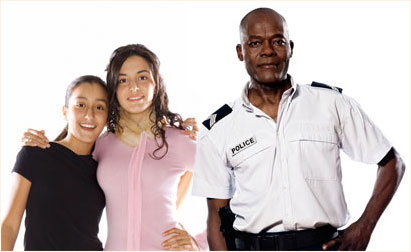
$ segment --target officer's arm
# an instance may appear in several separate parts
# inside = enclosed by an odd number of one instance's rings
[[[220,217],[218,212],[220,208],[227,206],[229,203],[229,199],[217,199],[207,198],[208,211],[207,228],[207,238],[209,245],[209,249],[211,250],[226,251],[227,249],[225,239],[220,229],[221,222]]]
[[[336,240],[326,243],[324,248],[332,246],[336,243],[341,243],[339,250],[365,250],[367,246],[373,231],[380,217],[392,198],[403,176],[405,170],[405,166],[399,154],[392,148],[388,154],[378,163],[379,167],[378,168],[377,177],[373,192],[364,212],[360,218],[346,229],[343,236]]]

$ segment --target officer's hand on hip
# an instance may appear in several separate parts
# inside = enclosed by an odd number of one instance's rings
[[[336,238],[324,244],[323,245],[323,250],[327,250],[335,246],[338,250],[349,250],[364,251],[367,247],[374,227],[365,223],[360,220],[352,224],[341,234]]]

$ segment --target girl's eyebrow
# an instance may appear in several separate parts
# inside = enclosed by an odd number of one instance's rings
[[[139,74],[144,72],[151,73],[149,71],[144,69],[145,70],[141,70],[136,73]],[[123,73],[119,73],[119,76],[125,76],[127,75]]]
[[[101,101],[107,103],[108,103],[107,99],[101,98],[95,100],[97,101]],[[76,99],[79,99],[88,100],[86,97],[82,96],[77,96]]]

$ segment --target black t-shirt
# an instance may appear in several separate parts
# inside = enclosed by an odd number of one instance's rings
[[[13,171],[25,177],[32,182],[27,202],[26,210],[24,246],[26,250],[102,250],[102,244],[98,238],[98,226],[105,203],[104,194],[97,182],[96,176],[97,162],[89,155],[78,155],[62,145],[52,142],[47,150],[36,147],[23,147],[18,155]]]

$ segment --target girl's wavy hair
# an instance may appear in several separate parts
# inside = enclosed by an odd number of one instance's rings
[[[150,119],[154,124],[151,128],[152,133],[154,134],[157,147],[153,152],[152,158],[157,159],[157,160],[162,158],[168,153],[168,144],[165,135],[165,127],[168,126],[183,129],[182,124],[182,119],[179,114],[171,112],[168,107],[168,98],[163,80],[159,72],[160,61],[155,54],[143,45],[139,44],[130,44],[116,49],[111,56],[110,61],[106,69],[107,73],[107,78],[106,78],[109,94],[109,110],[107,130],[110,132],[115,133],[119,128],[119,112],[120,106],[117,97],[117,93],[119,74],[121,68],[124,62],[131,56],[137,56],[141,57],[149,64],[155,83],[155,92],[150,109],[151,110],[149,115]],[[163,155],[158,156],[155,154],[165,146],[165,151]],[[155,115],[155,118],[153,122],[153,115]]]
[[[88,83],[92,84],[96,84],[103,88],[107,94],[108,89],[106,83],[100,78],[96,76],[90,75],[85,75],[77,78],[71,82],[68,86],[66,90],[65,98],[65,102],[64,106],[68,109],[69,101],[69,100],[74,90],[74,89],[83,84]],[[67,136],[68,132],[68,123],[63,130],[61,132],[56,138],[54,141],[58,141],[62,140]]]

